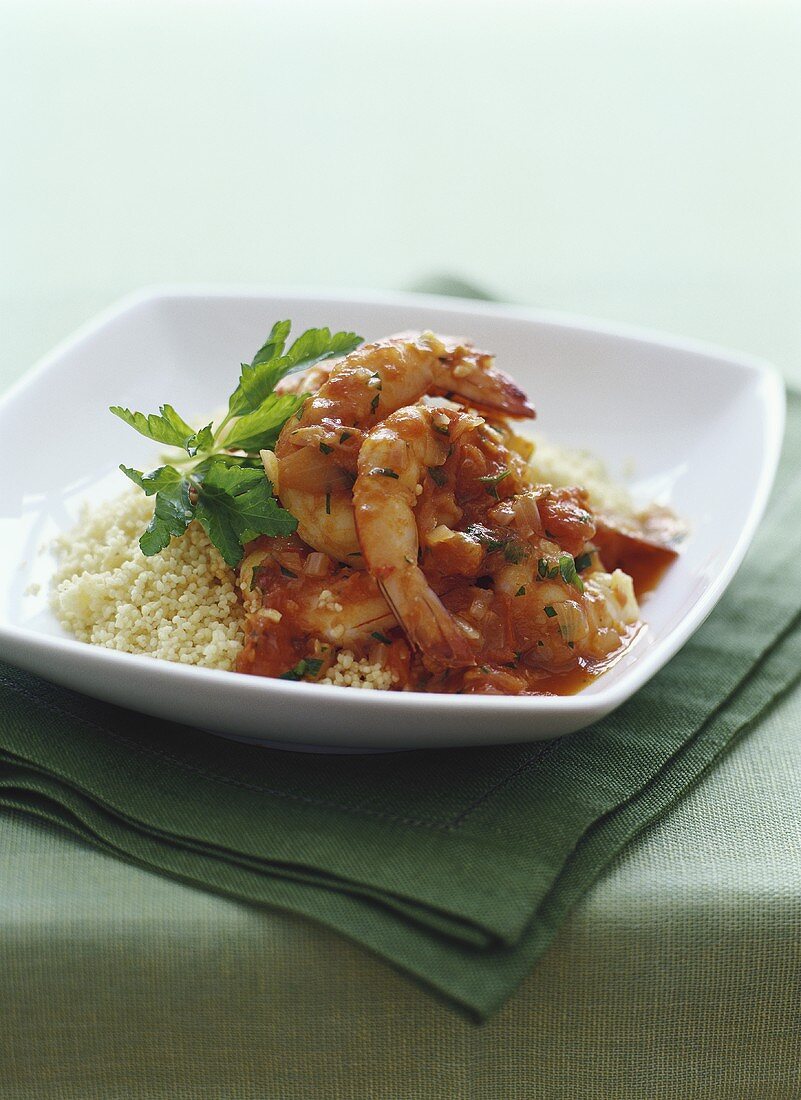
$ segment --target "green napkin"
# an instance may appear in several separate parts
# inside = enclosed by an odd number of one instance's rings
[[[713,615],[670,665],[625,706],[592,728],[562,740],[529,745],[358,756],[315,756],[255,748],[105,705],[0,665],[0,806],[42,817],[117,856],[231,897],[297,912],[335,928],[479,1019],[498,1008],[547,947],[570,908],[627,842],[686,792],[719,755],[801,673],[801,396],[791,393],[785,453],[772,505],[743,568]]]

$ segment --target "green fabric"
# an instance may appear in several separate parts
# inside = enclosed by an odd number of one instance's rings
[[[3,976],[0,1085],[2,1100],[177,1100],[580,1100],[796,1100],[801,1093],[801,802],[801,687],[779,701],[687,796],[631,843],[573,910],[549,949],[507,1004],[483,1027],[477,1028],[343,937],[291,914],[241,904],[123,863],[27,816],[0,813],[0,972]]]
[[[479,1018],[497,1009],[544,951],[570,908],[631,838],[683,794],[734,738],[797,678],[801,664],[801,565],[796,522],[801,506],[801,398],[792,394],[781,478],[771,508],[745,566],[712,617],[668,668],[621,710],[584,733],[542,745],[331,758],[256,749],[103,705],[5,668],[0,675],[1,804],[57,823],[106,850],[226,895],[305,914],[341,932]]]

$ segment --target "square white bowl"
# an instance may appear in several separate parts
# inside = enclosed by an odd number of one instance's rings
[[[164,288],[135,294],[87,325],[43,360],[0,402],[0,656],[45,678],[113,703],[235,737],[291,745],[369,749],[513,742],[558,737],[596,721],[623,703],[669,660],[711,612],[740,565],[766,504],[779,458],[784,416],[784,388],[776,370],[760,360],[684,340],[520,308],[429,296]],[[106,411],[112,403],[149,412],[166,400],[189,416],[206,414],[224,402],[242,362],[259,346],[275,318],[292,318],[296,333],[314,324],[359,331],[367,340],[409,327],[462,335],[496,353],[499,366],[515,377],[539,409],[536,429],[554,442],[587,449],[605,460],[612,474],[623,475],[636,500],[669,503],[689,524],[691,533],[676,563],[642,605],[646,629],[621,660],[577,696],[511,697],[356,691],[183,666],[86,645],[68,637],[48,609],[47,589],[55,564],[43,547],[74,524],[82,501],[109,498],[125,487],[118,462],[149,469],[155,446],[134,434]]]

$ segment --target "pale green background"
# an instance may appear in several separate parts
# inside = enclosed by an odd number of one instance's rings
[[[7,0],[0,4],[0,384],[9,381],[77,323],[134,286],[161,281],[226,281],[396,288],[448,269],[506,298],[650,325],[754,351],[801,375],[801,4],[769,2],[510,0],[346,0],[342,2],[202,0]]]
[[[248,282],[347,287],[409,287],[441,271],[458,273],[501,297],[649,325],[730,344],[765,356],[801,380],[801,5],[773,3],[490,2],[35,2],[0,3],[0,389],[77,324],[133,287],[161,281]],[[0,1097],[194,1097],[388,1098],[799,1097],[801,894],[797,854],[801,840],[801,694],[795,692],[690,797],[625,855],[583,902],[544,960],[497,1019],[479,1031],[343,940],[290,917],[263,914],[138,871],[21,819],[0,819],[0,964],[3,974]]]

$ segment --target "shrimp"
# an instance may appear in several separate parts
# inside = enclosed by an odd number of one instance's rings
[[[295,535],[285,538],[260,538],[249,544],[239,570],[238,583],[246,613],[246,643],[237,663],[238,671],[281,677],[301,661],[312,659],[318,673],[332,663],[339,648],[367,654],[380,648],[382,661],[398,674],[408,662],[409,652],[405,642],[385,637],[397,624],[376,581],[368,572],[345,569],[319,552],[311,552]]]
[[[517,418],[535,415],[524,394],[508,376],[494,368],[492,356],[452,337],[440,338],[431,333],[405,333],[365,345],[335,364],[316,394],[307,400],[296,418],[291,418],[281,431],[276,447],[282,504],[299,520],[299,536],[312,547],[356,568],[363,566],[353,515],[351,489],[357,470],[357,457],[367,433],[385,417],[427,395],[455,395],[474,406]]]
[[[471,414],[417,405],[397,409],[368,434],[360,450],[353,494],[356,529],[367,567],[414,648],[418,650],[425,665],[433,670],[475,665],[475,658],[470,644],[429,583],[418,563],[419,540],[414,511],[424,473],[443,465],[448,456],[455,424],[471,419]]]

